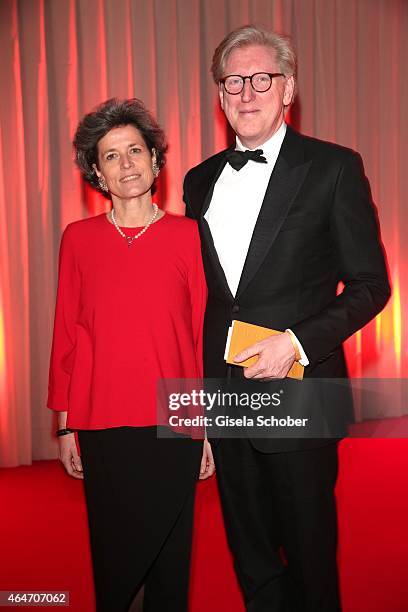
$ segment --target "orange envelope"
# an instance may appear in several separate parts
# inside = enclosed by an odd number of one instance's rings
[[[252,357],[240,363],[233,362],[233,357],[241,351],[258,342],[273,335],[277,335],[285,332],[283,332],[236,320],[234,320],[228,332],[224,358],[226,362],[233,365],[245,367],[250,366],[258,360],[257,356]],[[288,373],[287,377],[303,380],[304,367],[299,362],[295,361]]]

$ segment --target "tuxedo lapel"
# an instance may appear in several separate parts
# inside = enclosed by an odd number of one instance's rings
[[[203,219],[209,207],[212,198],[215,185],[223,170],[227,162],[226,155],[228,148],[222,156],[220,160],[219,164],[212,169],[212,174],[208,178],[208,189],[205,195],[202,207],[201,209],[200,218]]]
[[[302,138],[288,126],[286,135],[268,185],[257,221],[254,230],[248,251],[237,292],[237,297],[243,293],[263,262],[269,250],[273,244],[280,229],[301,186],[305,179],[312,162],[304,160]]]
[[[202,239],[203,239],[208,257],[211,263],[219,284],[226,297],[229,301],[233,301],[234,298],[231,292],[217,253],[209,226],[204,216],[208,209],[211,201],[215,185],[227,162],[225,155],[223,155],[218,166],[214,169],[215,171],[208,178],[208,184],[209,186],[204,198],[198,222],[200,227]]]

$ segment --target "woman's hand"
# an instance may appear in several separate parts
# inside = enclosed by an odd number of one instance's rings
[[[77,448],[75,438],[75,434],[71,433],[58,437],[59,451],[59,458],[69,475],[80,480],[84,478],[82,464]]]
[[[215,470],[215,466],[211,446],[207,439],[205,439],[203,445],[203,451],[200,469],[199,479],[202,480],[206,479],[210,477],[214,474]]]

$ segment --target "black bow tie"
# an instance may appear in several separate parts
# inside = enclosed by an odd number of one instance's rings
[[[263,155],[263,150],[258,149],[253,151],[251,150],[239,151],[241,150],[232,150],[228,151],[226,156],[228,162],[232,167],[234,169],[238,171],[250,160],[260,163],[267,163],[266,159]]]

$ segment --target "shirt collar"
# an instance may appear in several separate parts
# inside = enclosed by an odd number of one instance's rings
[[[262,149],[265,156],[276,155],[279,151],[283,142],[286,132],[287,124],[283,121],[281,125],[277,131],[264,143],[255,148],[250,150]],[[243,145],[237,135],[236,137],[236,145],[235,149],[242,151],[249,149]]]

